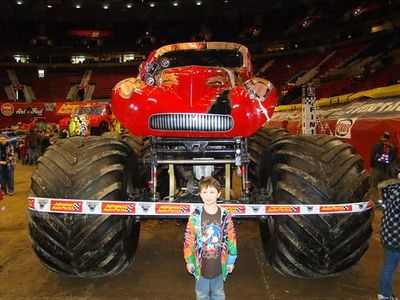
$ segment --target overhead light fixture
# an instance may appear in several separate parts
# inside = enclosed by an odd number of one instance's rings
[[[18,5],[22,5],[23,3],[23,1],[21,0],[17,0],[16,3]]]
[[[110,4],[106,3],[103,4],[103,9],[107,10],[108,9],[110,8]]]
[[[75,6],[75,8],[80,9],[81,8],[81,4],[80,3],[76,3]]]
[[[199,6],[203,5],[202,4],[202,1],[198,0],[197,2],[196,0],[196,5]]]
[[[179,2],[175,1],[171,4],[175,7],[177,7],[179,4]]]
[[[155,7],[155,3],[154,2],[150,2],[149,5],[150,7],[154,8]]]
[[[48,3],[47,8],[51,9],[49,8],[52,8],[52,6],[53,5],[49,4]]]
[[[131,9],[132,7],[133,6],[131,2],[127,2],[129,3],[126,3],[126,8]]]

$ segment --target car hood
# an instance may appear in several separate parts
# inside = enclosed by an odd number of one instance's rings
[[[203,112],[207,111],[215,100],[220,95],[226,90],[235,86],[234,77],[231,70],[220,68],[210,68],[194,66],[190,66],[188,67],[183,67],[168,69],[160,73],[157,78],[157,85],[166,92],[174,94],[175,101],[179,101],[184,106],[191,109],[199,110]]]

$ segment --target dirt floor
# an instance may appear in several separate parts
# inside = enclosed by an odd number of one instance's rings
[[[65,277],[50,271],[42,265],[33,252],[28,235],[26,216],[28,191],[30,182],[30,175],[34,167],[18,165],[15,178],[16,192],[13,197],[7,196],[0,204],[6,207],[0,213],[0,299],[164,299],[194,299],[194,279],[186,272],[182,254],[182,243],[185,225],[178,226],[171,220],[167,220],[160,224],[155,220],[147,220],[142,223],[140,242],[133,265],[121,275],[112,278],[92,279],[84,279]],[[239,256],[235,270],[225,283],[226,298],[235,300],[274,299],[377,299],[378,279],[383,253],[379,240],[380,211],[375,211],[374,232],[370,240],[370,248],[360,263],[351,270],[339,276],[321,279],[312,279],[304,280],[283,277],[272,269],[265,260],[259,235],[257,222],[253,220],[236,222]],[[400,271],[398,269],[394,283],[394,293],[400,294]]]

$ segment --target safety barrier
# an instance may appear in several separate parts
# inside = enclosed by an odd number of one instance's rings
[[[52,213],[83,214],[104,215],[124,215],[150,217],[188,217],[197,207],[201,207],[203,203],[185,203],[163,202],[145,202],[123,201],[61,199],[30,197],[28,203],[28,208],[34,211]],[[373,206],[372,202],[358,202],[356,203],[328,204],[315,205],[307,204],[292,204],[288,205],[272,204],[252,204],[224,203],[218,204],[223,208],[228,211],[235,217],[256,217],[280,215],[309,215],[332,214],[360,213],[371,209]]]

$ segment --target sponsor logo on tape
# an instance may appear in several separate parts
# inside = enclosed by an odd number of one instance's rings
[[[35,199],[33,198],[28,198],[28,208],[33,209],[35,208]]]
[[[246,209],[245,205],[221,205],[221,207],[222,207],[230,213],[233,214],[242,214],[246,213]]]
[[[314,211],[314,207],[312,206],[306,206],[307,212],[311,212]]]
[[[366,206],[370,203],[359,203],[358,206],[359,209],[362,210],[366,208]]]
[[[155,209],[156,214],[179,214],[184,215],[190,212],[190,204],[165,204],[157,203]]]
[[[87,201],[86,204],[90,211],[93,211],[91,212],[95,211],[96,207],[98,206],[99,202],[89,201]]]
[[[45,199],[39,199],[38,202],[40,208],[43,209],[45,205],[47,205],[49,201]]]
[[[50,211],[59,212],[82,212],[82,201],[78,201],[58,200],[51,200],[50,209]]]
[[[144,203],[140,203],[140,206],[144,212],[147,212],[149,210],[152,205],[153,204]]]
[[[352,211],[352,206],[351,204],[347,204],[345,205],[324,205],[320,206],[320,211],[321,213],[332,212],[339,212],[348,211]]]
[[[133,203],[118,203],[106,202],[102,202],[102,212],[106,214],[111,214],[115,213],[120,214],[134,214],[135,212],[135,204]]]
[[[257,205],[253,205],[251,206],[250,206],[253,213],[258,213],[260,210],[261,206]]]
[[[268,214],[287,214],[300,213],[300,206],[288,206],[270,205],[266,205],[265,208],[265,212]]]

